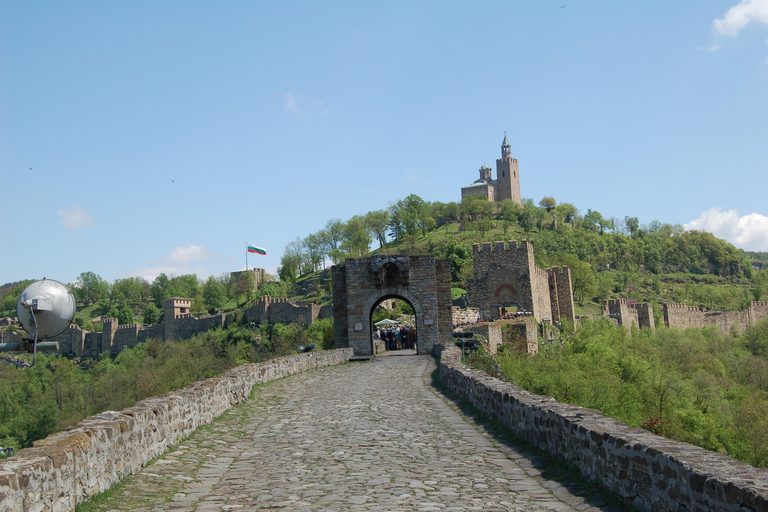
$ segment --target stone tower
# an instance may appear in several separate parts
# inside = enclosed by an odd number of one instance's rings
[[[510,199],[522,205],[519,174],[518,160],[511,157],[511,146],[505,133],[505,136],[501,148],[502,158],[496,160],[497,172],[497,181],[496,201],[502,201]]]

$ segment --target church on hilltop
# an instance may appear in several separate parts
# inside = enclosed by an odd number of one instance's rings
[[[480,177],[474,183],[461,189],[461,195],[462,201],[465,197],[476,195],[485,196],[489,202],[501,202],[505,200],[512,200],[522,205],[518,164],[518,160],[511,157],[511,146],[505,133],[501,149],[501,158],[496,160],[496,180],[492,179],[492,168],[485,164],[479,169]]]

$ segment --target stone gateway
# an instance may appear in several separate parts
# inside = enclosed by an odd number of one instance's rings
[[[391,256],[380,255],[368,258],[347,259],[344,266],[332,266],[333,294],[333,310],[336,348],[353,347],[355,356],[368,357],[375,355],[372,337],[373,329],[372,318],[375,308],[383,301],[394,298],[406,301],[414,309],[416,329],[418,333],[417,354],[429,354],[437,343],[451,343],[452,329],[451,291],[449,264],[447,260],[436,260],[432,255],[412,256],[403,255]]]

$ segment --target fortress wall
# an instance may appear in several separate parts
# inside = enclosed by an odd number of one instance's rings
[[[752,319],[752,323],[757,323],[760,319],[764,318],[768,318],[768,301],[752,301],[750,307],[750,312]]]
[[[139,402],[132,407],[119,412],[109,411],[85,419],[72,429],[54,434],[34,443],[32,448],[20,450],[17,455],[0,461],[0,510],[10,512],[44,511],[61,512],[74,510],[76,504],[108,489],[122,478],[133,473],[201,426],[209,423],[232,406],[247,399],[254,385],[312,369],[348,361],[353,352],[351,348],[331,351],[315,351],[237,367],[216,378],[199,381],[183,389]]]
[[[151,339],[165,339],[165,324],[161,323],[156,325],[146,326],[138,332],[138,343],[143,343]]]
[[[629,307],[626,298],[622,298],[618,299],[610,299],[605,302],[604,313],[614,320],[617,324],[629,327],[640,327],[638,311],[637,309]]]
[[[655,324],[654,311],[653,304],[647,302],[643,303],[637,303],[636,308],[638,319],[638,324],[640,328],[648,328],[655,329]]]
[[[531,280],[531,286],[533,302],[533,313],[535,318],[539,321],[548,320],[553,322],[553,310],[550,297],[549,276],[547,271],[535,265],[532,265]]]
[[[511,298],[520,308],[537,313],[537,308],[533,300],[537,292],[543,291],[549,297],[548,281],[543,288],[533,275],[536,273],[532,245],[526,240],[503,242],[473,244],[473,263],[474,271],[473,278],[468,283],[467,295],[469,303],[479,308],[482,319],[492,319],[499,315],[491,306],[498,301],[497,293],[505,287],[511,294]],[[539,284],[534,290],[534,282]],[[549,309],[546,316],[549,317]]]
[[[570,268],[566,266],[562,267],[554,267],[548,270],[556,288],[556,301],[557,310],[559,314],[559,318],[553,320],[567,320],[571,322],[575,322],[575,310],[573,296],[572,282]],[[552,308],[555,312],[555,303],[553,303]],[[554,300],[552,296],[550,301]]]
[[[532,394],[511,383],[492,378],[478,370],[464,367],[460,361],[460,351],[453,345],[437,346],[440,382],[471,403],[490,418],[501,423],[521,439],[547,452],[554,457],[578,468],[587,479],[596,481],[641,511],[669,510],[754,512],[768,510],[768,470],[756,468],[723,455],[688,444],[669,440],[640,429],[634,429],[617,420],[603,416],[598,411],[560,403],[551,398]]]
[[[753,301],[747,309],[740,311],[709,311],[703,308],[674,303],[663,304],[664,319],[668,326],[681,329],[715,326],[725,335],[729,334],[731,330],[735,328],[740,331],[744,331],[748,325],[754,325],[764,318],[768,318],[768,301]]]
[[[510,343],[517,354],[526,354],[533,356],[537,354],[539,350],[538,339],[538,331],[536,322],[530,318],[518,318],[506,324],[508,326],[509,340],[502,340],[503,342]]]
[[[80,354],[75,354],[81,357],[96,357],[102,352],[101,348],[102,346],[101,341],[102,337],[102,333],[94,332],[86,332],[85,339],[84,338],[82,353]]]
[[[312,312],[310,307],[306,306],[299,306],[292,304],[287,298],[274,299],[269,307],[268,316],[269,323],[273,324],[278,323],[289,324],[295,322],[304,325],[309,325],[312,320]]]
[[[331,304],[326,304],[322,306],[321,306],[317,317],[318,319],[333,318],[333,305]]]
[[[122,350],[127,348],[131,348],[137,345],[140,326],[136,324],[129,324],[125,325],[119,325],[113,340],[113,346],[117,348],[117,350]]]
[[[477,321],[480,312],[479,308],[474,308],[470,307],[466,308],[461,308],[456,306],[452,306],[452,325],[467,324],[471,324]]]
[[[215,326],[220,326],[226,324],[227,315],[221,314],[198,319],[190,314],[178,315],[172,321],[163,323],[166,327],[165,334],[165,339],[180,340],[188,339],[202,332],[206,332]]]
[[[483,323],[475,325],[466,330],[482,337],[484,341],[482,343],[483,347],[487,354],[494,356],[498,353],[498,347],[502,342],[502,329],[500,325]]]

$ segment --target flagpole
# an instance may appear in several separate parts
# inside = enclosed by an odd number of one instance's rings
[[[246,272],[248,269],[248,244],[246,241]]]

